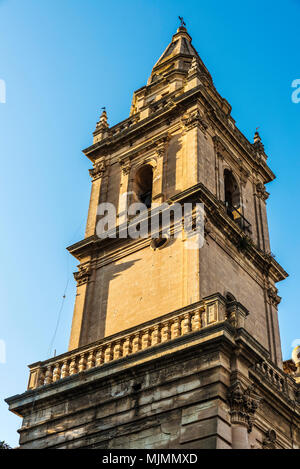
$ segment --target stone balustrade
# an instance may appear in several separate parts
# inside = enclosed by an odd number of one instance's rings
[[[197,331],[214,323],[225,320],[225,299],[219,294],[215,294],[199,302],[148,322],[129,330],[101,340],[89,345],[47,360],[43,362],[38,362],[29,366],[30,370],[28,389],[34,389],[41,386],[48,385],[62,379],[128,356],[149,348],[175,339],[181,336]]]
[[[285,376],[283,371],[277,371],[276,368],[266,361],[262,362],[255,365],[255,371],[264,379],[270,384],[276,387],[276,389],[282,392],[286,393],[287,391]]]

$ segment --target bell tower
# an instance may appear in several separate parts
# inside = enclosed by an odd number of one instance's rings
[[[93,145],[83,151],[92,162],[92,190],[85,239],[70,247],[69,251],[80,261],[79,270],[75,275],[78,285],[70,345],[70,350],[187,306],[218,292],[243,304],[250,314],[245,327],[253,337],[267,349],[275,363],[281,367],[281,352],[277,313],[278,296],[275,283],[285,278],[286,274],[271,255],[266,210],[267,193],[264,185],[275,178],[267,163],[267,158],[259,134],[255,134],[254,143],[250,144],[237,128],[227,101],[218,94],[208,71],[194,48],[186,28],[181,26],[154,67],[146,85],[134,93],[129,118],[109,129],[105,109],[94,131]],[[142,201],[144,196],[150,204],[186,202],[195,197],[204,204],[206,216],[206,240],[202,249],[194,251],[186,250],[184,236],[159,250],[151,250],[151,239],[127,239],[103,241],[97,237],[98,206],[102,203],[110,203],[116,208],[117,222],[120,226],[124,220],[124,210],[130,203]]]
[[[7,399],[10,409],[23,417],[20,442],[22,448],[268,448],[294,448],[300,445],[300,417],[299,386],[291,374],[283,371],[278,319],[279,298],[276,284],[288,275],[271,254],[267,218],[267,185],[275,177],[268,165],[264,147],[257,130],[252,143],[240,132],[231,114],[231,106],[216,90],[211,76],[192,44],[192,40],[182,20],[170,43],[154,66],[146,85],[134,92],[129,117],[111,128],[104,108],[93,135],[93,144],[83,152],[91,162],[91,195],[84,239],[67,248],[79,263],[75,276],[77,291],[68,353],[31,365],[28,389],[24,394]],[[192,208],[192,225],[197,203],[203,206],[203,243],[196,249],[188,248],[190,239],[184,226],[171,217],[168,236],[159,229],[155,236],[128,236],[129,228],[149,221],[157,207],[184,208],[188,203]],[[107,236],[103,236],[104,206],[114,214],[113,222],[107,221]],[[143,204],[137,219],[131,208]]]

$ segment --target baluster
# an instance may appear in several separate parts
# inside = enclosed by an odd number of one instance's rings
[[[52,365],[49,365],[47,368],[45,376],[45,379],[44,384],[47,385],[51,383],[52,383],[53,375],[52,376],[53,370]]]
[[[72,375],[77,373],[77,369],[76,356],[73,356],[73,357],[70,364],[69,371],[69,375]]]
[[[61,369],[61,378],[65,378],[65,377],[69,376],[69,366],[68,359],[64,361]]]
[[[131,344],[133,344],[132,349],[133,353],[135,353],[139,351],[140,349],[140,333],[139,333],[135,334],[135,335],[133,339],[133,343]]]
[[[105,349],[104,358],[104,363],[110,362],[112,359],[112,352],[111,343],[107,345]]]
[[[95,365],[95,361],[94,350],[91,350],[88,355],[87,364],[87,369],[90,369],[94,367]]]
[[[162,343],[168,341],[170,338],[170,323],[168,322],[164,322],[166,323],[163,323],[161,331],[161,341]]]
[[[80,357],[78,367],[78,372],[81,372],[85,370],[86,366],[86,361],[85,354],[81,354]]]
[[[55,367],[53,373],[53,382],[58,381],[60,379],[61,369],[61,365],[59,362],[55,364]]]
[[[190,317],[189,313],[184,315],[182,323],[182,333],[183,335],[189,333],[190,331]]]
[[[145,349],[151,346],[151,337],[149,329],[148,329],[143,333],[142,338],[142,349]]]
[[[125,340],[123,344],[123,355],[124,357],[130,354],[131,354],[132,349],[131,346],[131,339],[129,335]]]
[[[181,334],[181,323],[179,318],[176,318],[173,323],[173,325],[171,331],[171,338],[174,339],[180,336]]]
[[[103,348],[101,347],[97,350],[96,355],[96,366],[100,366],[102,365],[104,360],[103,353]]]
[[[259,363],[256,363],[255,368],[256,370],[261,372],[261,363],[257,362]]]
[[[37,380],[36,387],[42,386],[44,385],[45,375],[45,370],[44,368],[40,368],[39,373]]]
[[[197,310],[193,316],[192,327],[192,331],[196,331],[201,329],[201,317],[200,310]]]
[[[114,361],[116,359],[118,359],[122,357],[122,349],[121,342],[122,341],[118,340],[115,345],[114,348],[113,357]]]
[[[155,326],[154,326],[152,334],[152,345],[156,345],[159,344],[161,340],[160,327],[161,326],[157,325]]]

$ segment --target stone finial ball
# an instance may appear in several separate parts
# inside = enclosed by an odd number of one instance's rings
[[[295,364],[298,365],[300,364],[300,346],[296,346],[293,351],[292,354],[292,359]]]

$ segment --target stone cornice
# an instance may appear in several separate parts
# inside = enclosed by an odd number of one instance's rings
[[[93,181],[103,177],[105,173],[106,167],[105,163],[102,159],[102,161],[95,163],[93,168],[89,170],[90,175]]]
[[[154,137],[149,139],[145,142],[128,151],[123,153],[118,159],[119,163],[122,167],[126,167],[133,158],[150,150],[154,149],[156,152],[162,150],[164,151],[166,145],[169,140],[169,131],[166,131]]]
[[[91,269],[90,263],[86,263],[79,266],[79,271],[74,273],[74,277],[77,283],[77,286],[80,286],[88,282],[92,272]]]
[[[109,362],[149,349],[155,346],[173,341],[185,335],[189,336],[192,346],[193,337],[197,332],[202,331],[209,335],[209,328],[219,325],[221,330],[232,331],[232,325],[226,323],[224,304],[225,300],[219,292],[197,302],[146,322],[102,339],[95,342],[44,361],[33,364],[29,367],[32,371],[29,383],[29,389],[47,385],[59,380],[90,369],[104,365]],[[213,305],[216,314],[214,319],[210,322],[210,309]]]
[[[205,119],[218,128],[219,132],[224,134],[224,141],[228,139],[229,145],[234,145],[236,151],[242,154],[256,171],[261,173],[264,181],[268,182],[272,181],[275,177],[274,173],[270,170],[263,158],[259,158],[256,150],[243,134],[239,131],[237,127],[232,128],[229,123],[230,115],[226,115],[222,109],[217,107],[216,103],[209,93],[204,85],[200,85],[184,93],[178,91],[176,95],[170,95],[167,100],[163,98],[165,105],[145,119],[137,121],[138,116],[134,115],[123,121],[111,128],[109,137],[83,150],[84,154],[93,161],[101,155],[105,156],[112,153],[120,146],[133,140],[154,128],[162,125],[164,120],[167,121],[174,118],[187,111],[189,107],[199,99],[202,103],[205,110]],[[112,134],[120,128],[124,129],[114,135]],[[160,100],[154,104],[159,107]],[[168,99],[173,105],[168,106]]]
[[[187,201],[196,201],[204,203],[206,215],[209,219],[219,230],[225,234],[228,240],[260,271],[262,275],[268,276],[275,282],[284,280],[288,275],[282,267],[277,262],[272,255],[264,252],[257,247],[253,242],[243,231],[227,214],[222,203],[218,201],[214,195],[201,183],[200,183],[170,198],[167,202],[171,204],[175,202],[183,203]],[[109,238],[101,240],[95,235],[79,242],[67,248],[72,255],[79,259],[92,252],[96,253],[100,249],[106,249],[110,246],[124,245],[128,240],[119,238],[113,239]],[[135,241],[136,246],[140,243],[145,243],[144,239]],[[146,217],[150,216],[151,211],[148,211]]]
[[[78,359],[78,366],[86,368],[80,372],[53,381],[35,390],[35,386],[41,384],[36,374],[36,380],[31,382],[33,388],[24,393],[13,396],[5,400],[13,412],[25,416],[32,411],[33,400],[40,410],[45,406],[64,401],[66,395],[86,395],[86,389],[101,389],[107,380],[112,380],[116,383],[122,381],[126,375],[133,373],[135,377],[142,377],[149,368],[159,369],[162,363],[174,363],[174,360],[185,360],[194,354],[203,356],[207,353],[226,353],[229,357],[235,354],[239,347],[241,332],[244,332],[243,342],[247,349],[247,360],[253,363],[257,363],[259,355],[259,350],[253,342],[249,341],[250,335],[243,330],[236,330],[226,320],[193,332],[186,333],[172,340],[168,340],[153,347],[148,346],[144,349],[120,359],[115,359],[110,355],[111,361],[97,366],[96,360],[101,358],[95,354],[91,359],[91,350],[95,352],[103,345],[107,346],[113,342],[114,353],[118,357],[120,340],[125,339],[129,335],[136,338],[136,332],[143,330],[145,334],[150,326],[155,327],[156,322],[164,323],[165,316],[131,329],[49,359],[43,362],[37,362],[29,366],[31,374],[50,368],[54,379],[59,368],[62,374],[66,372],[63,365],[68,361],[69,367],[75,355]],[[300,411],[299,402],[290,400],[287,393],[269,387],[270,375],[266,374],[256,374],[256,370],[250,369],[250,376],[243,376],[239,373],[232,373],[231,388],[226,386],[222,395],[226,400],[226,391],[232,405],[231,411],[239,410],[237,405],[241,404],[243,409],[250,410],[241,416],[246,418],[245,425],[251,424],[253,419],[247,417],[253,415],[254,406],[247,400],[247,396],[257,402],[255,398],[263,397],[263,404],[276,405],[276,411],[288,418],[292,411],[295,425],[300,423]],[[183,316],[193,310],[194,314],[201,309],[201,301],[179,311]],[[284,380],[284,373],[268,361],[268,366]],[[235,383],[239,383],[243,396],[245,392],[246,401],[242,396],[242,403],[239,399],[240,393],[236,393]],[[290,378],[292,392],[296,392],[297,388]],[[233,419],[240,416],[232,414]],[[251,388],[252,382],[257,387]],[[105,355],[101,355],[103,361]],[[127,345],[124,341],[123,347]]]
[[[106,379],[113,379],[122,380],[125,375],[131,374],[137,376],[144,373],[145,367],[156,368],[165,367],[167,360],[174,363],[174,359],[180,360],[182,356],[190,357],[196,353],[211,353],[212,347],[218,352],[226,350],[228,352],[234,345],[234,329],[225,321],[197,331],[182,335],[173,340],[163,342],[154,347],[150,347],[137,353],[133,353],[126,357],[106,363],[101,366],[95,366],[82,372],[74,374],[63,379],[57,380],[48,385],[42,386],[38,390],[30,389],[24,393],[9,397],[6,401],[9,405],[11,410],[19,415],[24,415],[32,409],[32,397],[35,400],[37,405],[42,406],[47,403],[52,402],[57,404],[60,399],[64,399],[66,395],[75,392],[76,394],[85,393],[87,387],[94,386],[97,388],[102,387]],[[87,347],[74,350],[55,358],[59,360],[66,358],[67,359],[71,354],[84,353],[98,343],[93,343]],[[38,362],[30,366],[31,372],[36,367],[53,363],[53,358],[44,362]],[[100,345],[104,341],[99,341]]]

